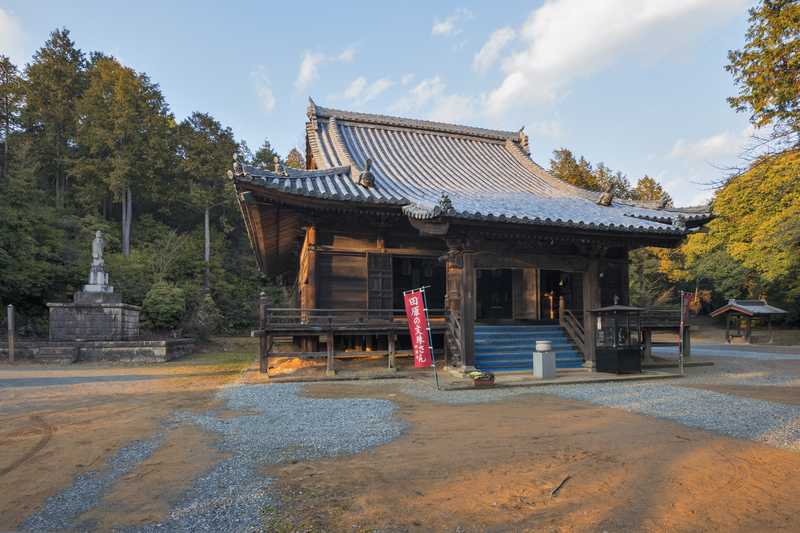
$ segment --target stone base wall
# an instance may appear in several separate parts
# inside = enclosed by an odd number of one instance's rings
[[[75,303],[69,304],[49,303],[49,337],[51,341],[118,341],[134,339],[139,336],[139,307],[121,303],[109,303],[84,305]]]
[[[41,342],[19,343],[16,348],[16,358],[33,360],[39,362],[70,363],[78,361],[97,362],[108,362],[155,363],[169,361],[190,354],[194,348],[194,339],[180,339],[137,341],[98,341],[76,342]],[[6,347],[0,347],[0,360],[7,360],[8,355]]]

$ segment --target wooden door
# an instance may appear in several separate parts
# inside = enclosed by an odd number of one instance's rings
[[[521,269],[514,269],[512,273],[513,317],[516,320],[535,320],[539,319],[539,293],[538,270],[534,268],[525,268]]]
[[[393,287],[392,256],[387,253],[367,253],[368,282],[368,309],[373,310],[388,310],[392,309],[393,301]],[[370,318],[378,318],[371,315]]]

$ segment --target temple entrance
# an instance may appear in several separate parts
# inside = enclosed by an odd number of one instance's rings
[[[540,292],[541,296],[540,309],[541,320],[554,321],[559,321],[559,298],[564,297],[566,308],[575,311],[582,311],[582,275],[578,273],[565,272],[553,270],[540,270]]]
[[[443,265],[434,258],[410,257],[393,256],[392,263],[393,309],[404,309],[403,291],[420,288],[425,285],[428,309],[443,309],[445,302],[445,270]]]
[[[538,270],[531,268],[501,268],[497,269],[476,269],[476,320],[483,321],[534,321],[539,320]]]
[[[512,269],[476,269],[476,319],[485,321],[508,320],[513,319]]]

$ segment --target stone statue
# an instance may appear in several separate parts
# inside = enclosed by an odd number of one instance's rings
[[[83,292],[94,293],[113,293],[113,287],[109,287],[109,277],[107,272],[105,272],[103,254],[105,243],[102,232],[98,230],[92,243],[92,261],[89,276],[89,283],[84,286]]]
[[[104,265],[103,252],[105,244],[102,232],[98,230],[92,243],[92,265]]]

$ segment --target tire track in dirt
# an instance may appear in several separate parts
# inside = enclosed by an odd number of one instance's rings
[[[0,469],[0,477],[6,475],[27,462],[31,459],[47,445],[51,439],[53,434],[53,427],[46,422],[40,415],[34,415],[29,418],[38,426],[38,428],[41,432],[41,436],[36,445],[18,459],[7,466]],[[12,435],[21,433],[23,431],[18,431],[12,434]]]

